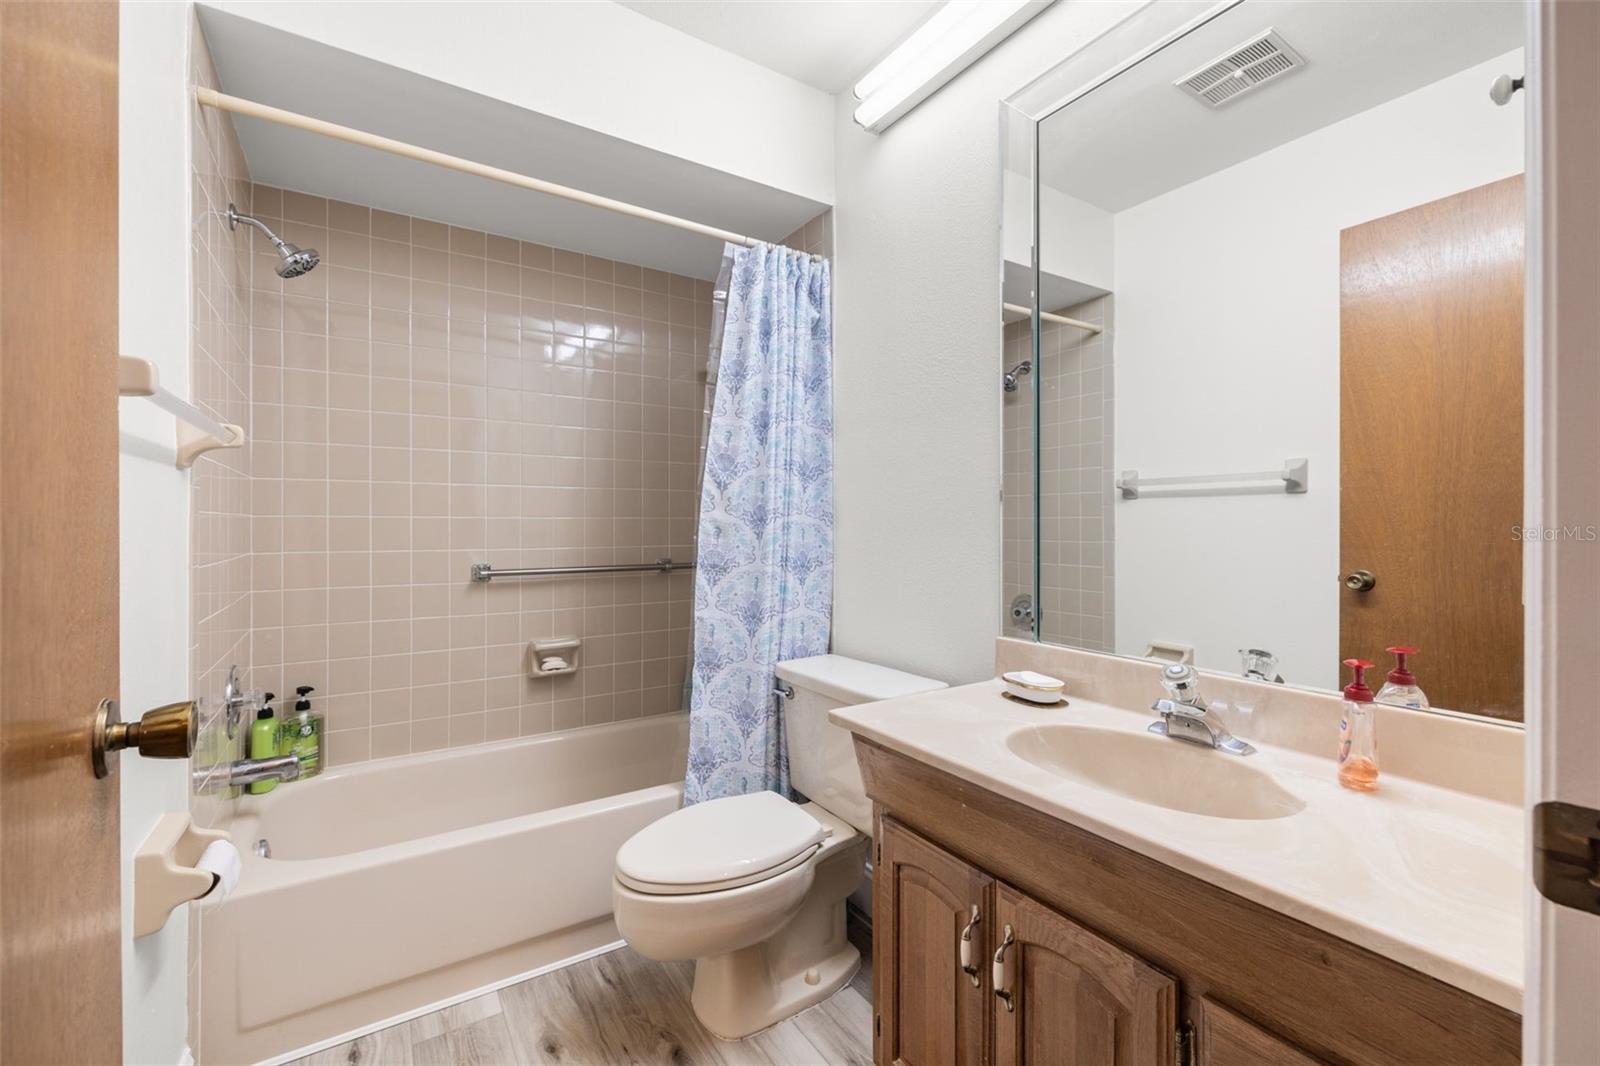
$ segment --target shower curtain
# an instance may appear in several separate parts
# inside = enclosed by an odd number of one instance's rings
[[[727,246],[719,288],[726,292],[720,337],[713,339],[714,396],[705,453],[697,550],[693,659],[690,677],[690,739],[684,803],[769,789],[788,795],[788,772],[780,703],[774,694],[774,667],[778,661],[826,653],[829,642],[832,590],[831,303],[829,263],[791,249],[766,245],[750,248]]]

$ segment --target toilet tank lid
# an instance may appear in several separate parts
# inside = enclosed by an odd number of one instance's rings
[[[947,683],[839,655],[829,654],[779,662],[776,667],[776,675],[782,680],[849,705],[871,702],[947,688]]]

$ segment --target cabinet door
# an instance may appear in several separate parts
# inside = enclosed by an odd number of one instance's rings
[[[1176,983],[1172,978],[1085,928],[1006,885],[997,884],[993,937],[997,939],[993,962],[994,1063],[1003,1066],[1173,1066],[1176,1058]]]
[[[986,965],[992,944],[987,935],[990,878],[885,816],[879,823],[880,853],[874,874],[875,1006],[878,1013],[874,1057],[883,1066],[978,1066],[986,1061],[987,976]],[[962,942],[966,937],[968,969],[963,968]]]
[[[1196,1066],[1321,1066],[1321,1061],[1249,1021],[1208,997],[1202,997],[1195,1003],[1196,1039],[1197,1047]]]

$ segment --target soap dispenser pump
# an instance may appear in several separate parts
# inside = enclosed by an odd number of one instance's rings
[[[287,717],[283,724],[282,754],[291,754],[298,757],[300,767],[299,780],[310,778],[320,773],[320,745],[323,728],[323,716],[312,712],[309,696],[315,689],[307,684],[296,688],[297,697],[292,714]]]
[[[1415,676],[1407,667],[1407,658],[1418,653],[1419,649],[1415,647],[1391,646],[1385,650],[1396,656],[1396,666],[1388,673],[1386,682],[1376,695],[1377,702],[1417,709],[1428,709],[1430,704],[1423,690],[1418,686]]]
[[[251,729],[249,741],[249,757],[253,760],[272,758],[281,754],[281,728],[271,704],[276,697],[271,691],[262,695],[262,701]],[[279,782],[275,779],[251,782],[247,789],[250,794],[259,795],[272,791]]]
[[[1379,773],[1377,754],[1376,727],[1373,708],[1374,695],[1364,680],[1365,671],[1375,665],[1371,662],[1359,659],[1346,659],[1343,664],[1353,670],[1353,680],[1344,688],[1338,759],[1338,780],[1343,787],[1362,792],[1376,792]]]

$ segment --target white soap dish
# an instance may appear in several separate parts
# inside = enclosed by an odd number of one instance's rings
[[[1055,705],[1065,701],[1065,681],[1033,671],[1023,670],[1005,673],[1002,678],[1006,685],[1006,694],[1015,699],[1042,705]]]
[[[581,644],[580,638],[560,638],[530,642],[525,653],[525,671],[530,678],[551,677],[575,673],[578,669],[578,655]]]

